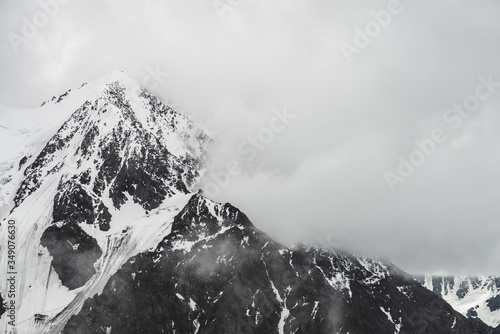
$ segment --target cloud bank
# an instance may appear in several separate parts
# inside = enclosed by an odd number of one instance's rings
[[[217,181],[209,175],[223,175],[231,162],[230,179],[213,194],[214,200],[229,201],[246,212],[258,227],[283,243],[316,242],[388,257],[403,268],[413,272],[498,274],[500,199],[499,109],[500,87],[493,85],[494,91],[474,108],[468,97],[475,96],[481,78],[500,83],[499,2],[492,0],[475,3],[464,1],[356,1],[218,1],[210,2],[149,0],[144,2],[110,0],[91,3],[80,0],[45,0],[19,3],[0,2],[1,57],[0,104],[15,107],[35,107],[52,96],[120,68],[140,81],[153,68],[169,73],[160,83],[146,83],[155,93],[206,123],[218,138],[212,167],[202,186]],[[434,130],[441,129],[447,140],[436,144],[408,177],[390,187],[385,173],[398,174],[402,158],[409,160],[414,150],[422,150],[416,143],[432,138]],[[273,121],[277,109],[295,115],[288,123]],[[471,111],[460,115],[454,107],[467,104]],[[446,120],[446,116],[461,116],[461,126]]]

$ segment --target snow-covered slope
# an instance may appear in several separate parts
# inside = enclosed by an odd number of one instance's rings
[[[457,276],[458,277],[451,276],[447,277],[439,276],[426,276],[417,278],[424,286],[445,300],[457,311],[478,323],[482,322],[491,327],[500,329],[500,277],[490,276],[475,277]]]
[[[44,332],[49,328],[65,321],[78,310],[84,300],[102,289],[108,278],[130,257],[157,245],[168,232],[173,218],[189,199],[191,187],[203,172],[206,146],[211,139],[209,134],[186,117],[167,106],[122,72],[118,71],[52,99],[36,109],[18,110],[0,107],[0,134],[2,142],[0,154],[0,230],[1,242],[0,277],[6,277],[8,260],[8,225],[15,225],[15,246],[16,298],[8,298],[6,280],[0,280],[0,289],[3,299],[14,300],[16,304],[16,328],[19,333]],[[0,320],[0,332],[9,329],[8,319],[4,315]]]

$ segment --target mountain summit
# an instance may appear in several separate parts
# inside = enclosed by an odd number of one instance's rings
[[[173,109],[121,72],[114,73],[46,101],[39,109],[20,111],[14,115],[9,108],[0,108],[0,135],[14,143],[0,164],[1,238],[0,272],[6,278],[8,265],[14,262],[12,280],[0,282],[0,305],[0,328],[7,333],[210,333],[401,333],[490,333],[492,328],[478,326],[453,309],[448,303],[392,264],[375,258],[359,257],[339,251],[300,247],[292,249],[277,243],[255,227],[245,214],[230,204],[216,203],[194,191],[193,186],[204,172],[207,145],[212,139],[207,131]],[[16,227],[12,259],[7,256],[9,228],[10,224]],[[29,120],[23,123],[15,115]]]
[[[74,298],[91,278],[104,282],[113,272],[107,266],[109,261],[118,268],[129,256],[154,246],[167,231],[168,223],[150,215],[185,203],[204,168],[207,143],[212,140],[209,134],[186,116],[174,110],[122,72],[116,71],[76,90],[71,90],[48,102],[38,109],[20,111],[18,117],[32,118],[26,123],[13,119],[12,110],[0,110],[6,116],[4,128],[17,142],[17,152],[10,154],[11,159],[4,161],[0,176],[3,185],[0,193],[2,219],[15,217],[17,228],[17,265],[30,269],[20,273],[17,295],[18,317],[28,319],[52,306],[57,310]],[[2,270],[7,267],[7,258],[2,249]]]

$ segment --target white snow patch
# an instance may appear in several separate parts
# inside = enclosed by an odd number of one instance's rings
[[[192,311],[195,311],[197,309],[197,305],[195,301],[194,301],[190,298],[189,304]]]
[[[311,314],[311,318],[314,320],[316,316],[318,310],[319,302],[320,301],[315,301],[315,305],[314,306]]]

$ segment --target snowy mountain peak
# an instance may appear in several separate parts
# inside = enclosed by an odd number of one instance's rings
[[[108,86],[113,83],[119,83],[123,87],[127,87],[131,91],[138,91],[144,88],[139,83],[130,76],[121,70],[115,70],[115,71],[108,73],[89,83],[84,83],[77,89],[70,89],[58,96],[54,96],[50,99],[43,102],[41,106],[60,103],[71,95],[74,96],[76,92],[91,99],[94,96],[99,96],[103,91],[107,90]]]
[[[19,311],[22,316],[31,317],[34,309],[41,310],[57,300],[51,299],[58,294],[70,296],[81,288],[87,293],[92,293],[130,256],[156,246],[170,230],[169,220],[161,217],[173,217],[189,198],[192,187],[204,171],[207,145],[212,139],[208,132],[184,115],[174,110],[121,71],[116,71],[77,89],[69,91],[38,109],[23,110],[16,114],[11,108],[0,109],[0,124],[3,134],[15,139],[16,146],[0,164],[0,219],[16,216],[19,229],[18,244],[24,246],[18,250],[18,258],[25,259],[20,265],[30,269],[21,279],[24,285],[19,287],[18,295],[26,300],[38,298],[37,303],[21,305]],[[44,296],[37,295],[36,291],[50,291],[58,293]],[[0,228],[0,238],[7,236],[4,223]],[[7,258],[2,256],[0,262],[3,269],[7,268]],[[6,290],[2,281],[0,291]]]
[[[116,71],[106,78],[106,83],[98,96],[85,101],[58,130],[24,172],[26,178],[22,183],[14,200],[16,206],[29,195],[41,186],[43,179],[57,172],[66,178],[85,180],[87,188],[91,188],[99,198],[104,190],[108,191],[115,207],[119,207],[126,199],[126,192],[147,209],[157,207],[164,198],[178,192],[186,193],[188,189],[195,181],[203,167],[206,142],[211,138],[202,129],[198,128],[185,116],[172,109],[142,87],[138,96],[134,96],[135,82],[122,72]],[[156,190],[153,196],[147,196],[140,188],[147,185]],[[146,174],[139,179],[131,180],[132,170],[136,170]],[[90,85],[94,86],[105,79],[100,79]],[[128,183],[119,185],[119,181]]]
[[[81,105],[85,100],[93,100],[97,99],[103,95],[107,95],[109,91],[110,86],[116,85],[120,86],[127,96],[127,100],[133,100],[140,101],[140,96],[146,89],[136,80],[121,70],[117,70],[104,75],[90,82],[86,82],[76,89],[70,89],[58,96],[54,96],[50,99],[42,103],[42,106],[58,104],[67,99],[70,95],[73,100],[78,100]]]
[[[111,86],[116,84],[122,88],[125,91],[129,98],[138,99],[141,92],[146,89],[136,80],[124,72],[120,70],[116,70],[112,72],[101,77],[86,85],[86,86],[95,88],[99,92],[105,91]],[[85,88],[85,86],[82,87]]]

